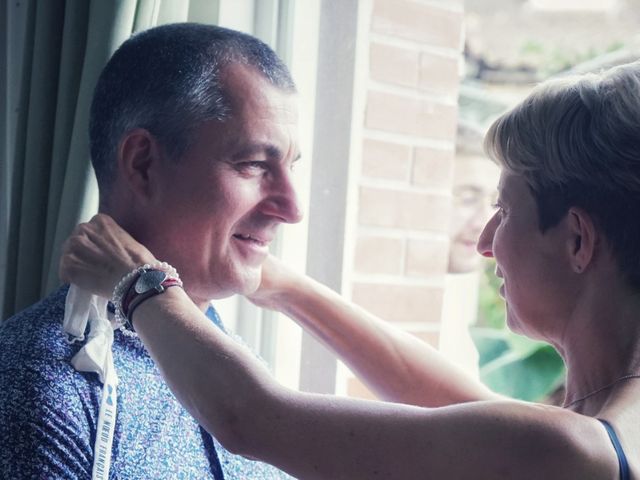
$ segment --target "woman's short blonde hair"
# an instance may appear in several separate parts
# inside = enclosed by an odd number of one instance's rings
[[[571,206],[581,207],[591,214],[604,234],[623,271],[632,285],[640,289],[640,62],[614,67],[600,74],[590,74],[553,80],[541,84],[521,103],[495,121],[485,137],[485,151],[507,171],[524,177],[530,187],[538,205],[540,227],[543,232],[559,223]]]

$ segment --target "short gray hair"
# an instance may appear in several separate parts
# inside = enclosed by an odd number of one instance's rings
[[[134,35],[120,46],[103,69],[96,86],[91,107],[89,129],[91,156],[103,203],[115,178],[117,150],[120,141],[126,133],[136,128],[144,128],[157,137],[172,159],[178,159],[185,151],[197,126],[208,120],[225,120],[230,113],[226,92],[220,81],[221,72],[231,63],[240,63],[252,66],[273,85],[285,91],[295,92],[295,85],[287,68],[271,48],[256,38],[240,32],[216,26],[191,23],[182,23],[159,26]]]
[[[638,216],[640,209],[640,61],[613,68],[600,74],[589,74],[552,80],[542,84],[517,106],[496,120],[489,129],[485,139],[485,149],[488,155],[509,172],[522,176],[527,181],[537,202],[541,230],[545,231],[559,222],[571,206],[581,207],[593,215],[616,256],[621,269],[633,286],[640,288],[640,222]]]

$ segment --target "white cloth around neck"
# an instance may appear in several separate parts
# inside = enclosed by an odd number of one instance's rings
[[[90,327],[85,344],[72,359],[71,363],[77,371],[88,372],[94,372],[99,375],[101,383],[105,382],[107,372],[110,368],[114,373],[112,350],[114,335],[114,327],[108,318],[107,309],[107,300],[71,284],[66,298],[63,325],[64,332],[70,336],[72,342],[84,340],[87,323]]]

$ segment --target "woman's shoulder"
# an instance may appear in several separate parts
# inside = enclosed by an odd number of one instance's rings
[[[460,405],[457,415],[461,423],[469,422],[486,437],[500,439],[495,442],[503,445],[502,455],[496,458],[496,462],[505,462],[505,467],[525,469],[529,468],[546,478],[572,478],[591,479],[614,478],[618,468],[617,458],[606,430],[598,419],[555,406],[511,400],[499,400]],[[488,451],[495,451],[495,443],[490,447],[486,447]]]
[[[608,423],[623,452],[629,464],[630,470],[633,473],[632,478],[640,478],[640,429],[637,428],[640,423],[640,380],[634,382],[630,382],[622,388],[616,391],[616,395],[612,397],[602,412],[598,417]],[[613,438],[610,449],[614,449],[613,442]]]

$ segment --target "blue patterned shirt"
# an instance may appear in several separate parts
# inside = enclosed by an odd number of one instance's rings
[[[102,390],[97,374],[77,372],[69,362],[82,345],[68,345],[62,326],[67,287],[63,287],[48,297],[0,324],[0,479],[91,479],[96,431]],[[126,336],[116,330],[113,348],[114,364],[119,377],[118,392],[118,407],[112,453],[110,479],[278,479],[290,477],[271,466],[230,454],[188,414],[171,393],[139,339]],[[207,315],[222,329],[222,323],[211,308]]]

